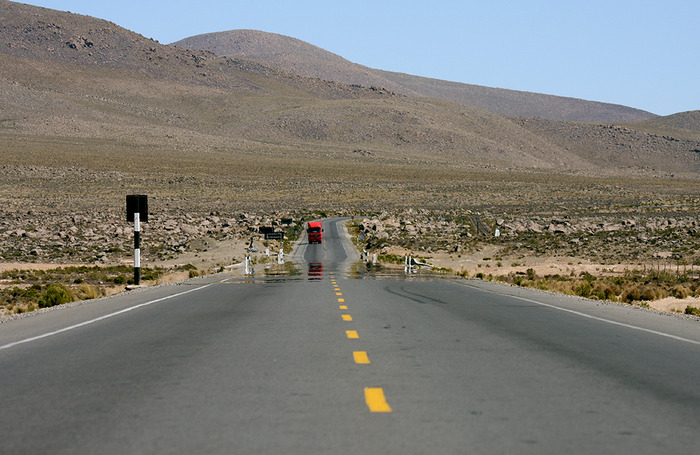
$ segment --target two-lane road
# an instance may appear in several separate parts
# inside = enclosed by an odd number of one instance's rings
[[[393,277],[351,277],[346,272],[357,256],[337,219],[326,221],[323,245],[302,245],[294,257],[303,274],[286,278],[242,280],[221,274],[52,311],[0,324],[0,454],[53,453],[268,453],[272,454],[347,453],[570,453],[697,453],[700,446],[700,323],[621,306],[582,301],[476,281]]]

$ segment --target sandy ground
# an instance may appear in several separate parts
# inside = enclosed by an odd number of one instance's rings
[[[434,266],[451,269],[457,272],[466,272],[472,277],[481,272],[486,275],[491,274],[495,276],[518,272],[524,272],[531,268],[540,276],[557,274],[562,275],[579,275],[586,272],[596,276],[604,275],[609,276],[621,275],[627,271],[642,269],[638,264],[602,264],[571,257],[564,257],[498,258],[500,248],[496,246],[488,246],[474,253],[461,255],[444,253],[427,255],[426,262]],[[668,298],[648,302],[649,307],[658,311],[683,313],[688,306],[700,307],[700,297],[689,297],[685,299]],[[401,256],[411,252],[399,247],[391,247],[387,253]]]

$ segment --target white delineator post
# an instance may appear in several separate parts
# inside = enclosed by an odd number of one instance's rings
[[[251,262],[250,254],[246,254],[244,263],[245,271],[245,275],[249,275],[252,273]]]
[[[140,269],[141,268],[140,261],[140,215],[137,211],[134,214],[134,283],[136,286],[140,286],[140,276],[141,278]]]

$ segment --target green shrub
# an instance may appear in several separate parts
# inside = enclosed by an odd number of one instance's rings
[[[606,283],[597,283],[592,290],[592,296],[593,296],[600,300],[614,300],[620,290],[615,287],[617,286]]]
[[[581,276],[583,280],[588,281],[586,282],[591,283],[596,280],[596,277],[591,274],[588,272],[583,272],[579,275]]]
[[[114,277],[110,280],[115,284],[120,285],[127,283],[127,279],[125,276],[121,275],[118,275]]]
[[[70,290],[63,284],[54,283],[49,285],[46,290],[42,295],[38,302],[38,306],[41,308],[50,307],[67,303],[73,302],[75,298]]]
[[[691,306],[687,306],[685,310],[685,314],[700,316],[700,308],[693,307]]]
[[[591,282],[585,281],[575,287],[574,290],[575,294],[582,297],[587,298],[591,296],[592,288]]]

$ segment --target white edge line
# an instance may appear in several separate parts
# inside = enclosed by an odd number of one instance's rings
[[[670,334],[625,323],[615,321],[591,315],[577,311],[564,308],[530,299],[522,297],[509,295],[509,297],[536,304],[542,306],[574,314],[580,316],[599,321],[631,329],[645,332],[664,337],[696,345],[700,345],[700,342]]]
[[[146,302],[137,305],[112,313],[107,314],[93,319],[40,335],[21,340],[0,346],[0,351],[12,348],[18,345],[25,344],[65,332],[69,331],[101,321],[143,307],[166,300],[204,289],[216,283],[211,283],[206,285],[179,293]]]

